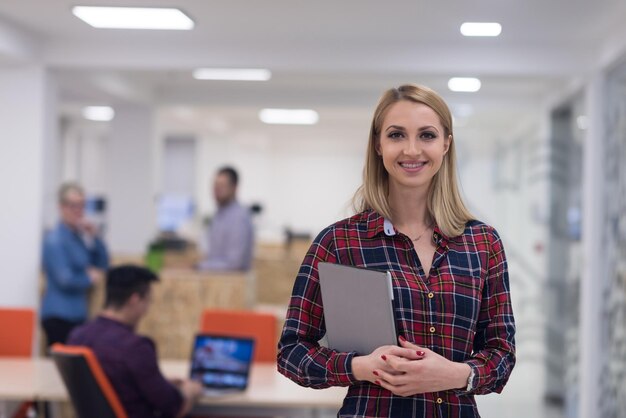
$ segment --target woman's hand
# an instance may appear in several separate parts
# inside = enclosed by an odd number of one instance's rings
[[[407,341],[400,337],[401,349],[408,353],[422,352],[422,356],[404,356],[397,353],[386,353],[386,359],[383,367],[375,368],[378,384],[384,388],[399,396],[410,396],[415,394],[433,392],[466,387],[470,371],[470,366],[464,363],[453,362],[426,348],[418,346]]]
[[[410,347],[406,348],[390,345],[386,345],[378,348],[368,355],[362,356],[354,356],[352,362],[352,370],[353,374],[357,380],[368,381],[376,384],[380,384],[380,373],[384,371],[386,376],[391,376],[400,373],[387,363],[391,357],[402,358],[409,360],[419,360],[422,356],[414,349]]]

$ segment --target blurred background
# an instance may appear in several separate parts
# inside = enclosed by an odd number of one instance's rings
[[[141,257],[159,234],[168,233],[201,246],[202,229],[216,209],[211,193],[214,172],[224,164],[234,165],[240,173],[239,201],[255,207],[257,301],[279,307],[286,305],[301,253],[287,266],[281,249],[298,237],[305,242],[330,223],[351,214],[350,199],[360,183],[370,120],[380,94],[386,89],[407,82],[424,84],[440,92],[454,113],[459,172],[464,195],[474,215],[500,230],[507,252],[518,333],[518,364],[503,394],[478,398],[484,417],[626,417],[626,93],[626,2],[618,0],[580,1],[517,1],[471,0],[373,2],[368,0],[304,1],[113,0],[83,1],[79,5],[177,7],[194,22],[189,30],[96,29],[73,14],[74,2],[63,0],[3,0],[0,7],[0,306],[39,306],[40,237],[58,218],[56,191],[61,181],[78,180],[88,192],[88,215],[102,227],[112,255],[123,258]],[[260,117],[262,109],[311,109],[312,120],[265,122]],[[500,23],[500,36],[464,36],[460,29],[464,22]],[[258,69],[257,80],[220,80],[203,69]],[[467,91],[453,91],[452,77],[474,77]]]

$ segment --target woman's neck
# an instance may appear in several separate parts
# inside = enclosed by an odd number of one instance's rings
[[[428,197],[428,189],[419,190],[400,187],[390,184],[389,194],[389,198],[393,219],[394,226],[425,226],[432,222],[428,209],[427,201]]]

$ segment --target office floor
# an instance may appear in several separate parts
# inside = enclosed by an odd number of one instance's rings
[[[537,418],[564,418],[561,408],[547,405],[543,405],[540,403],[530,404],[523,400],[518,403],[503,405],[501,402],[493,401],[487,395],[486,399],[479,401],[479,408],[482,418],[526,418],[530,417]],[[336,411],[327,411],[318,414],[316,418],[332,418],[336,417]]]
[[[540,418],[565,418],[561,407],[550,405],[540,402],[529,402],[521,396],[518,401],[513,397],[509,397],[506,403],[499,400],[496,395],[488,395],[481,398],[483,399],[478,398],[479,409],[482,418],[525,418],[529,417]]]

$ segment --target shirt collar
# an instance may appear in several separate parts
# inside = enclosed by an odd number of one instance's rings
[[[443,233],[437,224],[436,223],[433,229],[433,236],[432,236],[435,243],[439,246],[443,247],[447,247],[448,245],[449,237],[444,234]]]
[[[383,233],[387,236],[395,236],[397,232],[391,221],[374,211],[370,211],[367,215],[367,235],[369,239]],[[432,239],[438,246],[447,247],[449,239],[441,230],[437,224],[434,224]]]
[[[389,219],[385,218],[384,219],[383,226],[384,233],[388,236],[392,236],[396,235],[396,231],[392,223]]]
[[[369,210],[364,213],[366,225],[367,230],[366,235],[368,238],[372,238],[384,232],[386,224],[386,220],[383,216],[372,210]],[[390,222],[391,229],[395,232]]]

